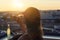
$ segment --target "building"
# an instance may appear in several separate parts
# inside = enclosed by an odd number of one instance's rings
[[[51,29],[50,32],[55,32],[60,33],[59,31],[60,31],[59,27],[60,29],[60,10],[49,10],[47,11],[41,11],[41,17],[43,29],[46,30]]]

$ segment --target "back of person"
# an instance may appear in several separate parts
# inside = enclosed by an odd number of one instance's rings
[[[28,34],[32,37],[33,40],[43,40],[42,37],[42,32],[40,24],[40,14],[39,10],[35,9],[37,8],[31,7],[27,9],[24,13],[25,21],[26,21],[27,29]]]
[[[29,8],[25,11],[23,15],[24,15],[26,25],[27,31],[28,32],[26,32],[20,36],[19,37],[17,40],[43,40],[42,36],[42,32],[40,24],[40,12],[35,8],[31,7]]]

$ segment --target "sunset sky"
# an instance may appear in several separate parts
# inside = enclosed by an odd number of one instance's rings
[[[20,10],[18,11],[23,11],[27,8],[30,7],[34,7],[39,9],[40,10],[49,10],[60,9],[60,0],[0,0],[0,11],[15,11]]]

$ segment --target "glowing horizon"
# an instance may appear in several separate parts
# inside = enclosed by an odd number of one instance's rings
[[[30,7],[34,7],[40,10],[55,10],[60,9],[60,0],[0,0],[0,11],[24,11],[26,8]]]

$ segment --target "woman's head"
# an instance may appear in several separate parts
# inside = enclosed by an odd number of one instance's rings
[[[40,25],[40,14],[39,10],[35,9],[37,8],[31,7],[27,9],[24,13],[25,19],[26,19],[26,23],[30,24],[31,23],[32,24]],[[31,22],[29,23],[27,22]]]
[[[40,38],[42,38],[42,33],[40,25],[40,14],[39,10],[33,7],[28,8],[24,13],[24,16],[26,21],[27,29],[28,33],[31,35],[34,40],[36,39],[36,40],[40,39],[41,40]]]

